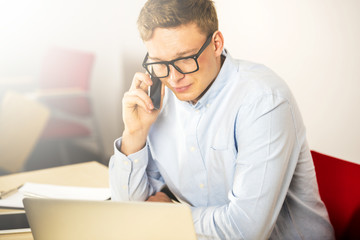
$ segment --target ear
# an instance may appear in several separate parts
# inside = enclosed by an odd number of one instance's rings
[[[224,39],[222,33],[220,31],[216,31],[213,35],[214,48],[214,52],[216,56],[221,56],[222,50],[223,52],[224,44]]]

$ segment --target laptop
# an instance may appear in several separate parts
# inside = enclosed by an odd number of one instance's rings
[[[81,239],[92,240],[167,240],[196,240],[196,234],[194,228],[190,207],[184,204],[149,202],[126,202],[104,201],[72,200],[49,199],[39,198],[25,198],[23,201],[26,213],[33,236],[35,240],[65,240],[77,240]]]

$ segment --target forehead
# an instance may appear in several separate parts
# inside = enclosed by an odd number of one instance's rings
[[[151,39],[145,42],[145,45],[147,49],[149,54],[149,58],[160,60],[171,60],[178,57],[186,56],[190,54],[195,54],[200,48],[206,39],[205,34],[200,31],[196,24],[190,23],[191,24],[184,25],[174,28],[156,28]]]

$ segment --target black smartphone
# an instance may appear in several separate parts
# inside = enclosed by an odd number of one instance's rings
[[[148,94],[150,97],[152,101],[153,105],[155,109],[160,109],[161,99],[161,88],[162,84],[161,80],[158,77],[152,76],[151,75],[151,79],[153,83],[152,86],[149,87]]]
[[[4,213],[0,213],[0,234],[4,234],[20,232],[30,232],[30,228],[25,212],[2,212]]]

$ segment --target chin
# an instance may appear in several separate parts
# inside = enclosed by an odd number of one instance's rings
[[[188,94],[182,93],[184,94],[175,94],[178,99],[178,100],[183,101],[195,101],[196,99],[197,98],[192,95],[194,94]]]

